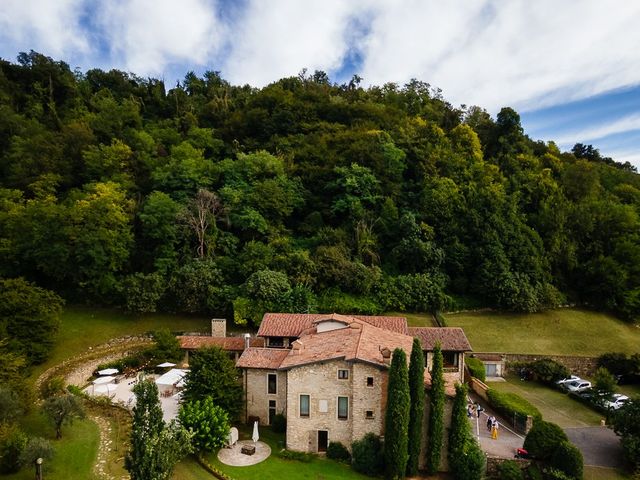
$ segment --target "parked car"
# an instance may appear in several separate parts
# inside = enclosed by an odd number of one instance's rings
[[[571,382],[566,384],[567,388],[570,392],[583,392],[587,390],[591,389],[592,385],[591,382],[582,380],[578,380],[578,381]]]
[[[564,384],[576,381],[578,381],[582,380],[580,377],[573,375],[568,376],[570,377],[564,378],[555,382],[558,385],[564,385]]]
[[[604,408],[616,410],[622,407],[628,400],[629,402],[629,397],[625,395],[621,394],[613,394],[610,398],[604,401]]]

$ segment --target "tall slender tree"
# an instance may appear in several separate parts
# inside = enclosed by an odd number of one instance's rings
[[[466,386],[458,384],[456,386],[456,394],[452,411],[451,428],[449,434],[449,447],[448,456],[450,469],[455,479],[462,480],[479,480],[483,477],[484,469],[484,455],[471,431],[471,428],[466,414],[467,392]]]
[[[407,476],[415,476],[418,472],[422,433],[422,423],[425,399],[424,382],[424,357],[420,340],[414,337],[410,359],[409,372],[409,387],[411,403],[409,419],[408,442],[408,451]]]
[[[132,480],[164,480],[170,478],[175,464],[185,455],[192,451],[190,434],[182,427],[178,427],[173,421],[168,427],[164,422],[160,405],[157,386],[154,382],[143,380],[134,387],[133,391],[136,396],[136,405],[133,411],[133,419],[131,435],[131,448],[125,459],[125,467],[129,472]]]
[[[443,359],[440,344],[438,343],[434,346],[433,357],[433,362],[431,372],[431,389],[429,394],[430,410],[428,425],[428,439],[426,457],[426,469],[429,474],[434,474],[438,471],[440,463],[443,440],[444,424],[443,420],[444,414],[444,405],[445,399],[443,369]]]
[[[385,422],[385,438],[384,447],[385,469],[385,478],[389,480],[404,479],[408,457],[408,436],[410,400],[408,372],[405,353],[401,348],[396,348],[393,353],[389,376],[387,396],[387,404]]]

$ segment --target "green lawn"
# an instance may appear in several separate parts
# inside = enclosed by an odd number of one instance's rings
[[[53,459],[43,464],[43,477],[52,480],[85,480],[93,477],[92,470],[97,453],[99,442],[99,430],[95,423],[87,419],[75,422],[70,426],[63,427],[63,438],[56,441],[54,429],[44,416],[38,411],[34,411],[23,419],[22,426],[25,432],[30,435],[41,436],[51,441],[55,451]],[[7,480],[30,480],[34,478],[35,468],[24,468],[16,474],[1,477]]]
[[[207,458],[212,465],[236,480],[281,480],[285,479],[338,480],[342,479],[363,480],[370,478],[353,471],[348,465],[319,457],[314,459],[307,463],[280,458],[277,453],[281,447],[284,439],[283,435],[274,434],[269,428],[263,428],[260,434],[260,440],[268,443],[272,450],[271,457],[256,465],[244,467],[230,467],[219,462],[215,454],[211,454]],[[243,436],[241,432],[241,438],[247,438],[251,436],[247,431]],[[185,478],[198,479],[197,475]]]
[[[143,333],[163,328],[167,328],[172,331],[191,331],[210,332],[210,320],[204,317],[163,314],[127,315],[115,309],[108,309],[70,306],[65,308],[61,315],[61,323],[54,348],[46,363],[38,367],[36,373],[40,373],[46,369],[76,355],[84,352],[90,347],[104,343],[113,338],[134,334]]]
[[[488,386],[497,390],[515,393],[526,399],[541,411],[544,420],[555,423],[564,428],[569,427],[599,426],[602,415],[575,400],[571,399],[568,395],[562,392],[535,382],[523,382],[516,376],[511,375],[506,377],[507,382],[490,382]]]
[[[431,314],[425,313],[417,313],[395,312],[389,312],[384,315],[405,317],[409,326],[414,327],[420,327],[424,326],[428,327],[437,326],[434,322]]]
[[[589,466],[584,466],[584,480],[627,480],[631,478],[630,475],[615,469],[609,468]]]
[[[521,314],[490,312],[454,314],[445,316],[450,326],[458,326],[463,328],[474,350],[481,352],[498,352],[532,354],[547,354],[596,356],[608,352],[636,353],[640,351],[640,328],[623,322],[607,314],[577,309],[559,309],[532,314]]]

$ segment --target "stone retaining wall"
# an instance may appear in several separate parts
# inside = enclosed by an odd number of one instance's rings
[[[568,368],[572,374],[576,374],[579,376],[592,376],[597,368],[597,357],[579,356],[557,355],[531,354],[505,353],[501,352],[475,352],[475,356],[490,355],[502,356],[506,363],[506,371],[512,373],[519,373],[509,368],[509,363],[520,362],[532,362],[539,359],[548,358],[558,362],[562,364]]]

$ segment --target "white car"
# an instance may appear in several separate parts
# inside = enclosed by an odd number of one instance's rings
[[[625,395],[621,394],[614,394],[607,400],[605,400],[604,405],[605,408],[616,410],[624,406],[627,401],[629,401],[629,397]]]
[[[571,382],[577,381],[581,381],[582,380],[580,377],[573,375],[568,376],[570,377],[564,378],[555,382],[557,385],[561,385],[561,386]]]
[[[570,392],[583,392],[587,390],[591,389],[592,385],[591,382],[582,380],[578,380],[566,384],[567,388]]]

